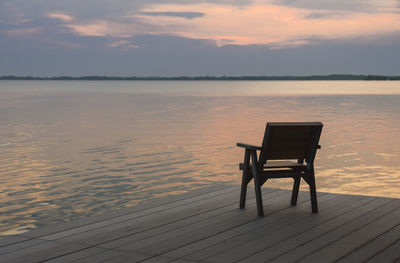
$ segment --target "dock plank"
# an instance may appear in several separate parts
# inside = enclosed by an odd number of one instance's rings
[[[13,242],[10,244],[6,246],[1,247],[0,250],[0,255],[13,252],[14,251],[19,251],[23,249],[28,248],[32,246],[36,246],[45,243],[49,243],[45,240],[37,239],[31,239],[27,240],[24,240],[20,242]]]
[[[53,258],[55,259],[46,260],[46,263],[54,263],[75,262],[84,259],[88,259],[93,260],[93,259],[96,255],[100,254],[104,255],[105,251],[109,255],[111,251],[95,247],[90,247],[90,248],[71,253],[64,256]],[[120,254],[115,254],[112,256],[117,256],[121,254],[121,252],[118,253]]]
[[[121,251],[115,250],[106,249],[102,249],[102,250],[103,251],[93,255],[83,257],[78,259],[78,258],[73,260],[74,263],[83,263],[102,262],[106,262],[114,258],[119,257],[120,257],[126,254],[126,253]],[[60,262],[68,262],[68,260],[63,260]],[[67,257],[69,256],[68,254]]]
[[[289,241],[299,245],[293,248],[289,251],[287,249],[285,254],[280,253],[279,257],[273,260],[277,262],[297,262],[303,259],[322,248],[331,244],[334,242],[342,240],[344,236],[356,230],[364,224],[367,224],[392,211],[399,206],[392,200],[381,198],[377,198],[377,199],[356,209],[350,213],[337,218],[336,222],[329,222],[333,225],[323,225],[313,230],[313,232],[305,234],[305,240],[303,241],[303,235]],[[286,242],[283,246],[284,248],[287,244]],[[309,241],[307,238],[309,236]]]
[[[341,263],[347,262],[366,261],[374,257],[378,253],[375,251],[384,251],[393,244],[397,242],[400,238],[400,225],[395,226],[395,227],[388,229],[381,235],[370,241],[346,255],[336,262],[343,262]],[[393,254],[400,257],[400,250],[396,250]]]
[[[382,251],[380,251],[366,262],[371,263],[393,262],[394,262],[398,263],[400,260],[400,239]]]
[[[375,220],[364,224],[360,223],[358,228],[357,228],[349,234],[341,238],[328,246],[319,249],[312,254],[302,259],[300,262],[320,262],[322,259],[326,262],[334,262],[366,243],[375,238],[386,231],[388,231],[395,226],[399,224],[398,218],[400,218],[400,203],[396,202],[399,206],[393,210],[386,214],[380,215],[379,218],[374,218]]]
[[[187,210],[193,209],[194,211],[199,204],[203,204],[209,202],[209,198],[213,197],[218,199],[221,197],[214,197],[220,195],[224,196],[224,193],[231,193],[238,189],[236,187],[232,187],[227,189],[226,189],[195,197],[189,198],[175,202],[155,207],[134,212],[134,213],[125,214],[121,216],[117,216],[104,220],[82,226],[75,227],[71,229],[49,234],[45,236],[41,236],[42,239],[49,240],[55,240],[81,233],[96,229],[104,229],[108,226],[112,225],[119,224],[126,221],[130,221],[137,218],[141,218],[147,216],[147,219],[142,219],[147,221],[149,216],[158,217],[164,213],[169,213],[172,211],[176,212],[178,210],[189,209]]]
[[[84,232],[85,233],[79,233],[69,238],[67,237],[62,240],[70,240],[79,239],[84,242],[84,239],[81,239],[82,236],[87,235],[95,236],[95,238],[106,238],[106,235],[115,235],[117,231],[124,234],[147,233],[160,226],[170,226],[183,220],[198,220],[202,217],[207,215],[207,213],[222,213],[225,209],[230,207],[237,203],[237,191],[220,194],[212,199],[202,200],[183,205],[155,213],[139,217],[132,220],[128,220],[117,224],[112,224],[106,227],[99,228]],[[266,191],[271,192],[277,191],[272,189]],[[134,229],[131,228],[135,225]]]
[[[98,262],[111,263],[117,263],[136,262],[143,262],[143,261],[152,257],[154,256],[147,254],[146,254],[139,252],[134,252],[130,251],[132,252],[127,252],[122,255],[110,258],[105,260],[100,261]],[[95,262],[93,261],[88,261],[91,262]]]
[[[359,203],[359,206],[348,213],[345,213],[337,217],[306,232],[299,234],[287,239],[282,242],[270,247],[259,253],[253,255],[247,259],[247,261],[264,259],[262,260],[281,262],[293,262],[298,260],[322,246],[328,243],[338,239],[348,231],[352,231],[356,226],[351,224],[357,224],[358,220],[357,219],[384,205],[389,203],[391,199],[377,198],[374,200],[363,204]],[[391,209],[393,208],[389,207],[387,208]]]
[[[106,243],[101,245],[103,247],[116,248],[128,244],[157,236],[173,231],[177,230],[190,225],[202,223],[206,220],[211,217],[216,217],[222,215],[226,215],[226,213],[233,210],[237,210],[237,201],[233,202],[233,198],[229,198],[229,203],[225,204],[219,203],[217,207],[219,208],[215,210],[215,207],[209,207],[209,210],[201,213],[194,216],[189,214],[185,214],[185,217],[179,218],[174,221],[166,222],[164,218],[161,217],[157,220],[147,222],[151,227],[145,231],[133,233],[127,236]],[[249,200],[255,198],[251,194]],[[122,229],[118,231],[125,231],[125,229]]]
[[[237,202],[227,213],[214,217],[210,217],[201,223],[187,226],[180,228],[175,231],[171,231],[161,235],[155,236],[152,238],[135,242],[119,248],[125,250],[135,250],[144,251],[150,253],[163,253],[182,246],[208,236],[227,229],[232,228],[250,221],[258,220],[259,218],[255,212],[256,210],[254,205],[252,213],[247,213],[243,210],[237,208]],[[287,198],[281,198],[286,192],[273,192],[269,197],[270,202],[282,203],[284,199],[288,205],[289,201]],[[282,206],[277,205],[278,209],[282,209]],[[270,209],[270,212],[275,211],[275,209]]]
[[[26,233],[0,239],[0,262],[148,262],[179,262],[183,263],[198,262],[335,262],[387,262],[400,260],[400,199],[324,193],[318,193],[320,213],[311,214],[309,192],[300,192],[298,206],[290,207],[290,190],[263,188],[263,194],[265,217],[258,217],[253,191],[248,192],[246,209],[238,209],[240,188],[236,186],[219,186],[198,190],[178,196],[167,197],[149,201],[130,208],[108,212],[103,215],[52,226]]]
[[[31,231],[20,235],[21,237],[30,238],[35,238],[44,236],[59,232],[68,230],[103,221],[145,210],[151,209],[157,207],[161,207],[172,203],[176,203],[187,200],[192,198],[196,198],[213,193],[220,191],[224,191],[230,188],[235,188],[235,186],[229,186],[222,184],[218,184],[190,191],[186,193],[178,195],[173,195],[162,198],[159,198],[152,200],[145,201],[135,206],[122,209],[116,209],[104,212],[103,214],[80,219],[68,222],[66,222],[49,226],[36,230]]]
[[[263,227],[246,233],[238,237],[222,243],[219,245],[198,253],[185,257],[185,259],[190,259],[205,260],[211,262],[233,262],[246,258],[288,238],[295,235],[308,231],[316,226],[332,219],[343,213],[349,212],[357,206],[357,204],[343,202],[345,198],[340,195],[337,200],[333,199],[329,200],[325,206],[321,206],[320,213],[316,215],[311,213],[309,210],[305,213],[304,209],[301,213],[307,215],[298,220],[295,215],[288,221],[281,225],[279,221],[271,224],[267,224]],[[364,202],[369,201],[369,197],[363,197]],[[216,251],[217,247],[220,249]]]
[[[8,246],[13,244],[25,241],[32,239],[33,238],[16,235],[13,235],[11,236],[3,236],[0,240],[0,248],[4,246]]]
[[[309,197],[308,193],[300,192],[299,197],[304,200],[298,203],[297,207],[289,207],[269,216],[263,220],[254,220],[242,225],[223,232],[215,233],[209,237],[202,239],[192,243],[173,250],[165,254],[168,256],[172,256],[180,258],[194,253],[207,248],[212,247],[227,240],[231,240],[232,238],[236,238],[242,234],[258,228],[263,226],[269,222],[279,221],[282,222],[286,220],[293,215],[293,210],[301,209],[305,206],[309,207]],[[328,195],[319,196],[322,203],[326,200],[328,200],[334,196]],[[251,213],[257,212],[255,210]]]
[[[78,243],[74,243],[64,244],[52,241],[46,241],[46,242],[7,253],[1,254],[1,260],[4,262],[39,262],[51,259],[73,253],[82,250],[82,246]]]

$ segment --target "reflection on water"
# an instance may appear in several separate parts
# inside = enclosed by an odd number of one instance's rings
[[[244,156],[242,150],[234,146],[239,141],[260,144],[266,121],[322,121],[324,125],[321,141],[322,147],[316,159],[317,185],[319,191],[395,197],[400,197],[400,162],[398,158],[400,150],[400,95],[333,95],[215,96],[182,94],[154,93],[112,91],[114,84],[109,84],[108,91],[90,92],[86,90],[58,91],[36,87],[33,91],[3,88],[0,82],[0,153],[2,157],[0,161],[0,230],[2,235],[20,233],[41,226],[101,213],[106,210],[129,206],[151,198],[180,193],[219,182],[239,184],[241,176],[237,166]],[[270,181],[266,184],[272,187],[291,188],[291,180]],[[57,81],[44,84],[58,86]],[[204,89],[210,84],[202,84]]]

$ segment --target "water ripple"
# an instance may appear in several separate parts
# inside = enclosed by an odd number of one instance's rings
[[[134,205],[148,199],[176,194],[216,183],[240,184],[241,174],[238,170],[238,163],[243,161],[243,151],[234,145],[239,141],[260,145],[266,121],[300,121],[321,120],[325,125],[321,139],[322,149],[318,153],[316,162],[318,191],[400,197],[398,190],[400,186],[400,138],[400,95],[381,96],[347,95],[323,96],[258,96],[236,97],[156,96],[142,97],[131,94],[92,94],[66,94],[43,97],[11,95],[4,107],[14,107],[15,111],[2,112],[0,123],[0,199],[0,235],[20,233],[42,226],[98,214],[110,209]],[[291,182],[283,180],[270,180],[268,187],[291,188]]]

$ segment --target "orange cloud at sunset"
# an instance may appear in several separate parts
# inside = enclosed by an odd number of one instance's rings
[[[330,18],[310,19],[306,17],[312,12],[304,9],[272,5],[254,5],[247,7],[224,6],[207,4],[189,6],[167,5],[155,5],[145,11],[154,11],[171,10],[186,11],[195,10],[205,13],[205,17],[189,20],[167,17],[150,17],[142,16],[143,22],[165,28],[176,28],[172,33],[178,35],[191,38],[200,38],[213,39],[220,43],[225,39],[231,40],[231,43],[241,45],[283,43],[303,44],[302,38],[311,38],[337,39],[400,31],[400,20],[398,14],[384,13],[343,13],[339,16],[334,16]]]
[[[397,32],[400,32],[400,23],[399,14],[385,9],[381,11],[371,12],[329,11],[325,10],[317,12],[310,10],[280,5],[262,4],[255,4],[247,6],[220,5],[207,3],[187,5],[165,4],[158,4],[148,5],[139,12],[133,12],[125,16],[124,22],[118,22],[98,19],[94,21],[76,22],[66,25],[80,35],[96,36],[129,37],[139,34],[164,34],[173,35],[196,39],[212,39],[219,45],[234,44],[238,45],[265,44],[280,46],[296,46],[308,43],[310,39],[342,39]],[[204,14],[204,16],[189,19],[182,17],[163,15],[151,15],[171,12],[188,13],[196,11]],[[53,14],[54,18],[67,20],[68,16],[64,17],[58,14]]]
[[[80,35],[85,36],[99,36],[124,37],[129,37],[135,35],[137,32],[134,25],[124,24],[115,22],[111,22],[106,20],[96,20],[94,21],[84,22],[65,25],[69,28],[73,30]]]

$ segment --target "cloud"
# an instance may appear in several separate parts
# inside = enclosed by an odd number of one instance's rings
[[[116,47],[123,46],[129,43],[129,41],[125,40],[117,40],[119,41],[115,41],[110,44],[109,43],[109,47],[113,47],[112,48]]]
[[[187,5],[176,5],[154,4],[147,8],[146,12],[160,12],[168,8],[182,12],[190,10],[197,10],[208,15],[197,19],[186,21],[178,20],[172,17],[142,17],[141,23],[153,26],[153,32],[176,35],[188,38],[201,39],[212,39],[221,45],[227,44],[246,45],[256,44],[260,45],[282,43],[282,45],[295,45],[311,43],[292,39],[316,37],[327,39],[347,39],[359,36],[374,35],[378,33],[400,32],[400,20],[398,14],[386,13],[373,13],[338,11],[318,11],[310,12],[310,10],[280,5],[256,4],[242,7],[207,4]],[[314,23],[317,18],[319,23]]]
[[[318,44],[296,46],[288,48],[271,49],[266,46],[252,45],[248,46],[228,45],[218,47],[211,41],[202,39],[198,40],[162,35],[140,35],[125,39],[124,45],[135,44],[141,47],[122,50],[123,45],[113,48],[107,47],[114,42],[107,38],[97,37],[84,37],[76,35],[70,35],[68,41],[73,42],[79,42],[85,47],[73,49],[58,48],[45,42],[41,38],[29,39],[25,41],[9,38],[2,42],[2,47],[0,51],[0,75],[34,75],[41,76],[64,75],[73,75],[77,76],[88,75],[150,76],[211,75],[301,75],[341,73],[366,74],[398,74],[400,63],[398,48],[400,41],[399,34],[391,36],[392,41],[383,45],[379,43],[371,43],[363,45],[355,45],[352,41],[342,40],[333,41],[314,39],[305,39]]]
[[[7,63],[13,60],[20,61],[14,65],[16,72],[23,66],[27,73],[29,68],[21,65],[29,65],[25,57],[37,62],[43,57],[48,56],[46,65],[57,65],[58,61],[72,60],[70,54],[83,65],[94,70],[87,74],[107,74],[115,68],[105,66],[100,68],[101,61],[110,61],[117,65],[121,60],[121,67],[114,74],[147,75],[158,74],[162,75],[187,74],[241,74],[296,73],[301,60],[307,60],[307,56],[297,54],[301,52],[310,56],[319,56],[329,60],[337,58],[323,53],[330,52],[329,46],[338,57],[343,49],[348,56],[357,51],[357,47],[362,47],[365,58],[375,51],[374,59],[364,58],[372,63],[382,55],[382,60],[379,65],[388,72],[397,66],[398,52],[392,48],[392,43],[400,43],[394,36],[400,35],[399,0],[356,0],[352,1],[336,0],[244,0],[203,0],[150,0],[146,1],[128,0],[98,0],[94,5],[92,1],[82,0],[58,1],[43,0],[37,1],[20,0],[16,1],[6,0],[0,2],[0,28],[2,63],[3,73],[7,70]],[[342,57],[343,61],[349,62],[356,70],[366,68],[362,63],[353,62]],[[387,47],[394,55],[387,55],[389,51],[375,49],[369,50],[368,45]],[[330,69],[325,73],[332,73],[335,67],[330,67],[322,61],[314,58],[321,66]],[[268,67],[268,61],[280,61],[276,69]],[[308,64],[309,73],[317,73],[318,68]],[[379,70],[378,66],[372,66],[364,71],[373,74],[372,68]],[[68,66],[85,71],[85,67],[78,67],[71,62]],[[229,65],[242,62],[242,67]],[[68,74],[69,67],[60,67]],[[359,62],[363,59],[360,52],[358,56]],[[130,63],[135,65],[130,73]],[[262,72],[263,67],[271,71]],[[387,67],[383,58],[389,61]],[[139,64],[145,64],[142,69]]]
[[[130,37],[138,33],[136,29],[134,24],[128,24],[105,20],[96,20],[92,21],[81,21],[76,23],[68,24],[64,26],[70,29],[77,34],[83,36],[111,37],[119,38]]]
[[[0,2],[0,24],[17,25],[22,25],[31,22],[31,18],[30,20],[22,11],[17,8],[14,8],[6,3],[4,3]]]
[[[163,12],[148,12],[145,11],[138,13],[142,15],[153,16],[165,16],[178,17],[182,17],[188,19],[192,19],[204,16],[205,14],[206,13],[196,12],[173,12],[169,11]]]
[[[313,10],[350,10],[357,11],[362,10],[369,9],[371,0],[354,0],[350,1],[342,0],[326,0],[322,1],[318,0],[275,0],[274,3],[280,5],[288,6],[297,8]]]
[[[181,0],[165,1],[158,0],[140,1],[117,0],[111,4],[105,0],[101,0],[89,8],[89,1],[83,1],[71,0],[68,5],[58,1],[52,1],[42,0],[43,9],[40,15],[38,9],[32,9],[32,4],[25,3],[27,7],[13,7],[14,17],[19,14],[21,29],[7,28],[9,36],[24,35],[29,35],[29,28],[41,28],[47,32],[50,28],[52,33],[68,34],[72,33],[83,37],[88,36],[120,39],[145,34],[181,36],[185,38],[200,39],[208,39],[221,46],[226,45],[258,45],[293,46],[312,44],[313,40],[307,41],[301,40],[318,38],[327,39],[348,39],[360,36],[374,35],[378,33],[400,32],[400,23],[399,14],[387,12],[397,8],[398,1],[390,0],[379,6],[378,0],[356,0],[352,1],[334,0],[257,0],[240,2],[231,0],[209,1],[193,1],[189,2]],[[365,11],[348,11],[354,4],[361,5],[356,9]],[[87,10],[90,14],[84,16],[83,10]],[[363,12],[374,8],[375,12]],[[8,5],[14,2],[7,1]],[[15,3],[25,2],[22,0]]]
[[[350,14],[348,12],[344,12],[334,11],[336,12],[328,11],[313,11],[305,16],[304,18],[307,19],[328,19],[344,17],[345,16]]]
[[[117,40],[108,45],[108,47],[113,48],[121,48],[121,49],[126,51],[133,48],[140,48],[140,46],[132,43],[131,41],[125,40]]]
[[[38,27],[33,27],[35,28],[17,28],[13,29],[5,30],[5,32],[8,36],[17,37],[23,37],[35,35],[42,31],[42,28]]]
[[[329,11],[338,10],[354,12],[367,12],[371,13],[380,12],[390,12],[388,11],[396,12],[397,7],[396,6],[396,0],[384,0],[386,1],[378,0],[350,0],[352,1],[344,0],[326,0],[322,1],[318,0],[274,0],[275,4],[288,6],[298,8],[312,10],[324,10]]]
[[[46,15],[48,16],[47,17],[55,19],[58,19],[64,22],[70,22],[74,20],[74,17],[71,16],[63,13],[50,13]]]
[[[145,1],[131,0],[99,0],[94,1],[82,0],[56,1],[49,0],[1,0],[0,5],[0,74],[79,75],[85,74],[124,75],[225,75],[326,74],[339,72],[377,74],[393,74],[400,68],[398,47],[400,42],[399,0],[393,0],[229,0],[149,0]]]

